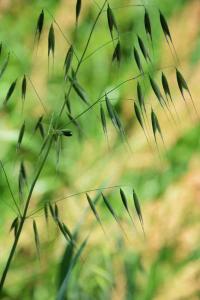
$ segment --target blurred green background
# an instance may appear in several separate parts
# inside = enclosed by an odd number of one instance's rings
[[[109,95],[123,123],[131,152],[127,148],[127,144],[121,141],[110,121],[108,120],[108,143],[104,136],[100,120],[98,105],[78,119],[79,131],[73,124],[66,127],[73,131],[73,138],[63,140],[61,154],[58,162],[57,145],[54,144],[44,169],[34,191],[27,221],[10,271],[5,286],[5,293],[1,299],[55,299],[59,287],[74,251],[62,236],[52,219],[46,226],[43,210],[33,213],[43,206],[45,202],[59,200],[58,207],[63,220],[72,231],[77,230],[77,243],[79,244],[90,234],[87,245],[69,280],[66,299],[139,300],[157,299],[159,300],[200,299],[200,160],[200,124],[190,101],[187,97],[189,115],[178,88],[175,77],[175,62],[165,40],[160,26],[158,8],[162,10],[168,21],[180,63],[179,68],[184,75],[190,88],[196,107],[200,111],[199,97],[200,93],[200,5],[199,0],[153,1],[143,1],[147,6],[152,22],[154,52],[146,37],[144,27],[144,7],[136,6],[140,1],[108,1],[113,10],[119,29],[122,52],[122,60],[120,65],[112,61],[114,46],[111,40],[105,10],[99,20],[96,27],[83,63],[77,77],[79,82],[86,92],[91,103],[103,94],[127,79],[139,74],[133,58],[133,46],[138,48],[137,33],[141,36],[151,53],[152,63],[148,65],[142,60],[145,71],[149,72],[160,85],[161,71],[164,70],[170,84],[172,94],[180,120],[170,121],[159,107],[147,79],[139,81],[145,88],[145,96],[148,112],[153,107],[158,115],[166,145],[166,150],[159,140],[159,146],[162,157],[160,161],[151,133],[152,152],[133,113],[133,101],[136,97],[136,89],[137,81],[130,81]],[[17,87],[6,108],[2,107],[0,113],[0,133],[1,151],[0,158],[3,163],[16,198],[18,198],[18,177],[20,163],[23,159],[26,169],[29,186],[41,159],[39,155],[42,139],[38,132],[34,133],[34,127],[39,117],[44,115],[44,127],[46,133],[52,115],[59,112],[69,85],[63,78],[63,65],[66,53],[69,46],[66,40],[73,41],[76,53],[80,57],[86,44],[88,36],[102,1],[83,1],[77,32],[74,30],[75,22],[75,0],[45,1],[0,0],[0,38],[2,42],[2,53],[0,59],[0,70],[10,51],[10,59],[8,67],[0,80],[0,86],[2,103],[12,82],[17,79]],[[106,237],[88,206],[84,191],[116,186],[122,186],[128,197],[131,210],[134,214],[132,191],[133,186],[141,200],[146,236],[145,240],[136,216],[137,234],[120,200],[119,188],[112,188],[105,191],[121,221],[128,238],[126,238],[100,198],[97,204],[97,209],[106,232]],[[9,233],[11,224],[16,215],[3,172],[1,170],[0,185],[1,190],[0,247],[0,267],[2,271],[13,240],[13,232]],[[51,23],[56,20],[54,26],[56,43],[54,65],[50,56],[48,71],[48,33]],[[39,45],[34,47],[34,35],[38,17],[43,8],[45,15],[44,29]],[[86,107],[74,91],[70,95],[73,116],[82,112]],[[37,257],[32,226],[33,218],[37,223],[41,246],[41,262]],[[32,79],[28,83],[23,113],[20,87],[24,73]],[[20,127],[25,119],[26,131],[21,152],[15,151]],[[69,121],[65,111],[59,124],[60,128],[65,128]],[[94,199],[98,192],[92,190],[89,195]],[[91,56],[94,50],[105,44],[107,45]],[[74,57],[73,68],[78,63]]]

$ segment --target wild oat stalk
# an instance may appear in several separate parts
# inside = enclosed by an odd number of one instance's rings
[[[18,182],[20,199],[23,199],[23,210],[18,204],[15,198],[8,180],[3,164],[1,164],[11,196],[17,210],[17,215],[13,221],[10,230],[14,231],[14,240],[4,269],[0,281],[0,292],[2,292],[6,278],[8,274],[26,219],[34,217],[37,212],[43,210],[47,223],[50,216],[54,221],[65,238],[67,242],[76,246],[76,242],[73,235],[64,222],[60,219],[60,215],[56,200],[52,203],[45,203],[44,207],[38,209],[31,213],[28,213],[34,190],[38,180],[45,166],[53,145],[55,144],[57,152],[57,165],[60,158],[62,139],[67,138],[72,136],[72,132],[68,128],[72,123],[80,133],[82,129],[78,122],[79,117],[80,118],[99,104],[100,106],[100,112],[97,119],[101,121],[104,133],[108,141],[108,121],[113,124],[122,140],[127,142],[125,130],[121,119],[116,108],[111,102],[109,98],[112,92],[119,89],[123,86],[139,79],[145,84],[146,77],[149,78],[149,84],[157,99],[162,109],[173,117],[168,102],[168,97],[176,110],[169,86],[166,74],[162,73],[162,85],[165,97],[163,95],[157,83],[150,73],[145,71],[148,65],[152,65],[153,61],[145,39],[138,33],[136,33],[136,44],[132,45],[133,58],[139,73],[129,78],[122,81],[109,90],[104,90],[97,99],[91,102],[84,87],[81,84],[78,77],[80,69],[83,63],[98,51],[107,46],[113,45],[113,53],[110,59],[113,62],[117,61],[119,68],[123,60],[123,45],[118,23],[114,11],[107,0],[101,6],[95,1],[98,8],[98,12],[91,29],[82,53],[80,57],[78,56],[74,45],[67,38],[56,20],[48,9],[44,8],[39,15],[35,32],[34,45],[36,41],[38,47],[44,29],[45,15],[46,10],[52,19],[48,34],[48,67],[51,55],[54,63],[56,48],[56,35],[54,29],[54,24],[59,29],[69,47],[66,53],[63,66],[64,70],[63,81],[68,84],[68,88],[65,93],[64,100],[56,115],[54,113],[50,116],[39,95],[30,77],[24,72],[21,85],[22,113],[27,95],[27,83],[30,83],[43,108],[46,117],[50,117],[49,129],[44,126],[44,119],[41,115],[35,124],[34,133],[40,132],[42,143],[39,155],[40,159],[34,176],[29,188],[26,199],[23,192],[24,185],[27,185],[27,176],[25,166],[23,161],[20,157],[20,168]],[[164,143],[164,139],[158,117],[154,109],[148,110],[148,106],[146,102],[140,82],[137,82],[137,98],[138,102],[134,101],[134,105],[130,111],[134,111],[134,116],[141,127],[149,144],[151,144],[148,134],[149,118],[151,121],[154,141],[158,149],[157,136],[158,133]],[[99,19],[106,12],[108,30],[111,37],[110,41],[104,44],[86,56],[92,37]],[[59,290],[57,299],[64,299],[66,291],[66,286],[71,272],[86,245],[88,239],[86,238],[77,251],[71,262],[69,272],[67,272]],[[144,17],[143,22],[146,35],[153,48],[153,41],[152,22],[150,14],[147,8],[142,5],[135,5],[135,7],[144,9]],[[170,48],[172,47],[177,61],[177,56],[171,34],[166,20],[162,12],[159,12],[161,29]],[[198,115],[191,93],[183,76],[177,68],[176,75],[178,87],[185,102],[185,90],[189,95],[195,110]],[[103,192],[103,188],[98,190],[102,195],[104,206],[110,213],[122,230],[122,232],[126,235],[120,221],[107,197]],[[73,114],[72,104],[69,98],[73,90],[85,106],[84,110],[76,115]],[[18,85],[18,79],[11,82],[3,102],[4,110],[12,101],[13,95]],[[104,231],[101,219],[96,207],[96,202],[91,199],[88,193],[93,190],[85,191],[89,207],[98,222]],[[17,144],[17,153],[20,154],[22,149],[24,138],[27,130],[25,121],[23,121],[19,132]],[[144,232],[143,223],[143,217],[140,204],[139,199],[133,189],[133,197],[135,210]],[[77,0],[75,8],[75,17],[76,31],[79,27],[83,2],[79,0]],[[125,192],[120,188],[120,195],[123,206],[134,224]],[[35,220],[33,220],[33,229],[38,256],[40,255],[40,243],[38,228]],[[10,52],[8,52],[7,57],[0,67],[0,79],[2,78],[8,66],[10,58]],[[64,128],[60,128],[61,119],[65,110],[69,120]],[[78,62],[74,69],[74,56]],[[0,57],[2,53],[2,44],[0,44]],[[67,196],[69,197],[81,194],[81,193]]]

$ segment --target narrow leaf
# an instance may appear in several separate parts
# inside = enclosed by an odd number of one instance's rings
[[[64,278],[58,292],[56,300],[65,300],[66,298],[66,293],[68,286],[68,282],[73,269],[77,263],[83,251],[84,250],[88,240],[88,238],[86,238],[82,243],[76,253],[73,257],[70,263],[70,264],[69,268],[68,268]]]

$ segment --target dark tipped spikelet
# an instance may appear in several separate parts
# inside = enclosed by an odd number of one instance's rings
[[[107,127],[105,113],[102,105],[100,105],[100,111],[101,121],[103,129],[104,132],[107,137]]]
[[[21,127],[18,138],[17,147],[17,149],[19,149],[21,145],[24,135],[25,131],[25,122],[24,122]]]
[[[160,23],[164,34],[166,38],[168,37],[172,43],[172,38],[170,32],[167,22],[162,12],[160,11],[159,10],[160,18]]]
[[[73,78],[73,79],[70,77],[68,77],[70,81],[72,84],[73,88],[76,93],[81,99],[85,103],[88,105],[89,104],[88,99],[88,98],[85,91],[80,85],[77,81],[76,78]]]
[[[151,40],[151,42],[153,42],[152,34],[152,30],[151,26],[150,17],[148,12],[146,8],[145,7],[144,21],[145,31],[148,37],[149,36]]]
[[[134,108],[136,117],[141,127],[144,129],[144,126],[141,114],[140,115],[140,111],[136,103],[134,103]]]
[[[119,40],[114,50],[113,57],[112,56],[112,61],[118,60],[117,61],[119,64],[121,60],[121,46]]]
[[[7,57],[4,63],[3,64],[3,65],[0,70],[0,79],[1,79],[3,75],[7,68],[9,61],[10,57],[10,53],[8,53]]]
[[[113,30],[115,27],[115,29],[118,33],[118,28],[116,23],[114,15],[112,11],[112,10],[108,4],[107,11],[107,17],[109,29],[111,36],[112,40],[113,38]]]
[[[70,46],[70,47],[67,52],[64,64],[64,70],[65,74],[64,75],[65,81],[67,78],[67,77],[69,70],[70,69],[73,58],[74,50],[73,51],[73,46]]]
[[[154,93],[159,101],[159,102],[161,105],[162,107],[165,101],[161,93],[160,89],[157,84],[149,74],[149,77],[150,83]]]
[[[167,98],[168,96],[171,100],[172,101],[171,93],[170,90],[169,86],[168,81],[164,73],[162,71],[162,79],[161,77],[163,89],[166,96]]]
[[[143,231],[144,232],[143,222],[143,218],[141,209],[139,199],[135,191],[133,189],[133,198],[136,212],[140,221]]]
[[[11,97],[15,89],[17,81],[17,78],[10,86],[6,96],[4,100],[4,104],[5,106]]]
[[[52,23],[49,30],[48,39],[48,58],[50,55],[51,52],[54,59],[55,47],[55,35],[54,30],[53,23]]]
[[[157,143],[156,132],[158,131],[163,141],[163,137],[159,122],[157,117],[154,111],[153,110],[152,108],[151,115],[152,128],[155,140]]]
[[[61,129],[61,133],[63,136],[70,137],[73,135],[71,130],[65,129]]]
[[[44,21],[44,11],[42,10],[38,18],[36,29],[35,35],[35,39],[37,36],[37,39],[38,43],[39,43],[41,35],[43,29]]]
[[[148,60],[151,61],[147,48],[145,46],[143,41],[139,35],[138,38],[138,43],[141,51],[147,63]]]
[[[21,90],[22,100],[25,100],[26,95],[27,83],[26,76],[24,75],[22,82]]]
[[[76,3],[76,24],[78,24],[78,20],[80,15],[82,4],[82,0],[77,0]]]
[[[40,259],[40,243],[38,231],[36,222],[35,221],[34,219],[33,221],[33,230],[34,234],[35,242],[36,247],[38,256]]]
[[[134,54],[134,58],[137,66],[140,72],[143,73],[143,70],[141,62],[140,57],[136,48],[134,46],[134,51],[133,49]]]

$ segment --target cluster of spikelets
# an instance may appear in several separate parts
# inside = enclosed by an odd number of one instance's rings
[[[99,12],[96,18],[82,55],[79,59],[73,45],[70,45],[64,60],[64,70],[63,74],[64,80],[69,82],[69,88],[65,96],[64,102],[57,117],[52,117],[47,132],[44,127],[43,120],[43,116],[39,117],[35,125],[34,132],[39,131],[43,139],[43,143],[40,150],[40,154],[44,153],[42,162],[30,187],[23,212],[18,205],[8,181],[7,182],[9,190],[11,194],[19,215],[12,222],[11,228],[14,232],[14,244],[3,274],[0,287],[2,288],[21,233],[23,226],[28,215],[27,213],[34,188],[45,163],[53,142],[60,144],[62,138],[68,137],[72,136],[72,132],[67,128],[72,123],[79,131],[79,124],[77,120],[96,105],[100,105],[100,118],[105,135],[108,139],[107,124],[107,115],[123,140],[126,141],[125,132],[119,116],[109,98],[109,94],[123,83],[111,90],[106,92],[94,102],[90,103],[88,99],[87,94],[79,82],[77,76],[80,67],[83,61],[95,27],[100,16],[107,4],[107,14],[108,28],[114,45],[112,61],[117,61],[120,65],[122,58],[120,36],[117,23],[112,9],[105,1],[102,7],[99,7]],[[150,74],[144,72],[141,55],[147,64],[151,63],[152,59],[149,50],[140,36],[138,34],[137,38],[139,50],[133,46],[133,57],[140,74],[130,79],[135,80],[147,76],[151,88],[162,109],[173,118],[170,108],[170,101],[173,106],[176,113],[177,113],[166,75],[162,71],[161,82],[163,90],[162,92],[157,82],[152,78]],[[48,223],[49,214],[53,219],[61,232],[68,242],[73,244],[77,250],[71,262],[70,267],[63,281],[58,295],[58,299],[63,299],[66,289],[69,276],[74,266],[78,260],[87,242],[88,236],[79,247],[77,246],[76,239],[76,233],[71,233],[67,225],[63,223],[59,215],[58,207],[56,203],[46,203],[43,208],[45,218]],[[137,83],[137,99],[134,103],[135,116],[145,135],[148,142],[148,125],[150,120],[154,138],[157,148],[157,134],[159,134],[164,144],[162,132],[158,117],[152,107],[149,115],[147,108],[143,88],[139,81]],[[178,59],[167,22],[161,10],[159,13],[161,29],[172,53],[177,63]],[[87,107],[84,111],[73,117],[71,108],[70,95],[72,89]],[[195,109],[196,110],[192,96],[186,81],[180,71],[175,68],[177,84],[186,105],[185,91],[188,93]],[[53,64],[54,62],[55,47],[56,43],[54,28],[55,19],[50,26],[48,37],[48,62],[52,56]],[[27,173],[23,160],[20,165],[18,181],[20,199],[24,197],[24,186],[27,185]],[[153,50],[153,37],[150,14],[145,6],[144,9],[144,27],[149,43]],[[44,26],[45,14],[43,9],[38,18],[35,34],[35,44],[39,44]],[[30,77],[24,73],[21,83],[22,110],[25,102],[28,82],[33,86]],[[111,205],[107,196],[103,193],[101,193],[105,206],[117,222],[121,229],[123,229],[113,207]],[[97,200],[93,201],[87,193],[88,204],[96,219],[105,232],[102,223],[96,207]],[[144,232],[142,213],[138,197],[133,189],[133,198],[135,209]],[[10,86],[4,100],[4,106],[8,105],[17,85],[17,79]],[[33,229],[38,256],[40,256],[40,244],[38,231],[36,221],[33,219]],[[18,135],[17,150],[20,150],[26,130],[26,125],[24,121]],[[126,195],[122,189],[120,189],[120,197],[125,209],[133,222]],[[62,115],[64,109],[66,109],[69,120],[65,128],[59,128],[59,119]],[[81,0],[77,0],[76,7],[76,26],[77,28],[82,6]],[[9,63],[10,53],[8,53],[7,57],[0,70],[0,80],[6,70]],[[72,67],[74,58],[78,61],[75,69]],[[6,178],[7,178],[3,164],[1,164],[3,170]],[[0,46],[0,55],[2,51],[2,43]]]

